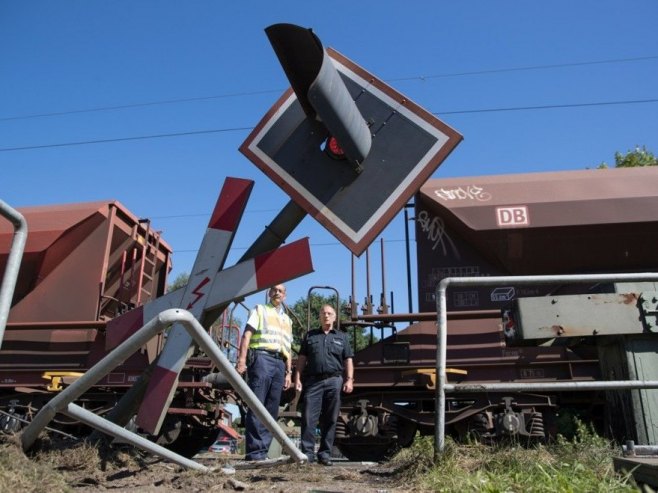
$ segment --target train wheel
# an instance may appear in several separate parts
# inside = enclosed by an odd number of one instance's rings
[[[201,426],[193,420],[180,419],[172,419],[169,425],[163,431],[159,438],[167,448],[185,457],[192,457],[197,453],[201,451],[206,451],[210,445],[215,442],[218,432],[217,428]]]
[[[395,432],[391,433],[390,429],[385,436],[380,435],[373,437],[353,436],[342,438],[338,441],[337,446],[343,455],[351,461],[370,461],[377,462],[385,460],[389,458],[399,450],[412,444],[417,431],[417,423],[396,417],[392,417],[392,422]]]
[[[400,448],[405,448],[410,446],[413,442],[417,432],[418,428],[417,423],[404,419],[399,419],[396,424],[397,434],[397,442]]]
[[[350,461],[366,461],[379,462],[387,459],[397,451],[399,447],[397,439],[384,439],[377,437],[350,437],[352,438],[342,439],[336,445],[342,454]]]
[[[169,416],[167,416],[164,421],[159,434],[157,438],[156,443],[163,446],[167,446],[173,444],[180,436],[182,427],[182,423],[180,419],[176,419]]]
[[[483,413],[478,413],[466,420],[461,421],[455,424],[455,429],[461,442],[473,442],[487,443],[491,440],[492,436],[490,432],[490,424],[487,415]]]

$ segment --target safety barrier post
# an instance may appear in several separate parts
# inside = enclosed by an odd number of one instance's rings
[[[11,221],[14,226],[15,231],[5,270],[0,288],[0,348],[2,347],[2,343],[17,280],[21,262],[27,239],[27,234],[28,230],[27,223],[23,216],[17,211],[0,199],[0,215]]]
[[[637,282],[658,280],[658,273],[634,273],[628,274],[553,275],[520,276],[465,277],[445,278],[437,285],[436,294],[437,322],[438,320],[436,358],[435,421],[434,461],[439,462],[445,446],[445,395],[448,390],[453,392],[510,391],[564,390],[573,391],[588,389],[619,389],[658,388],[658,381],[637,381],[571,382],[537,383],[515,383],[469,384],[449,385],[446,380],[447,344],[447,290],[449,286],[485,286],[563,283],[580,284],[603,282],[621,282],[628,281]]]
[[[26,451],[31,447],[41,432],[58,412],[80,420],[91,426],[111,435],[120,437],[124,440],[183,466],[206,471],[207,467],[176,454],[111,423],[105,419],[88,412],[72,403],[153,337],[170,325],[180,323],[185,327],[199,346],[225,376],[236,391],[294,460],[300,463],[305,462],[307,458],[286,435],[248,386],[200,323],[190,312],[180,309],[170,309],[160,313],[113,350],[83,375],[51,400],[41,409],[21,435],[22,448]]]

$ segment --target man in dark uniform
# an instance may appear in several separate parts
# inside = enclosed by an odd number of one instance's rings
[[[318,463],[327,466],[332,466],[331,457],[337,419],[339,414],[341,401],[340,395],[341,389],[348,394],[353,391],[353,353],[346,334],[335,330],[333,326],[336,319],[336,312],[332,306],[324,305],[319,313],[322,328],[309,331],[302,342],[298,357],[295,387],[297,391],[301,391],[304,382],[302,424],[301,449],[308,457],[310,462],[314,461],[315,432],[318,422],[321,433],[321,440],[317,455]]]

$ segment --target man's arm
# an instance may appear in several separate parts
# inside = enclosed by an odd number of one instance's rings
[[[249,345],[251,337],[255,329],[249,325],[247,325],[243,333],[240,344],[238,359],[236,366],[237,372],[242,375],[247,371],[246,362]]]
[[[306,356],[299,354],[297,360],[296,366],[295,389],[300,392],[302,389],[301,375],[306,365]]]
[[[354,377],[354,372],[353,359],[348,357],[345,361],[345,378],[343,388],[344,393],[351,393],[353,389]]]
[[[285,366],[286,364],[285,370],[283,390],[288,390],[292,385],[292,374],[291,359],[291,355],[289,355],[289,356],[285,361]]]

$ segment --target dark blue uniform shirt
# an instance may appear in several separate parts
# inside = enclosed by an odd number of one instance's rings
[[[344,359],[353,358],[353,352],[346,333],[337,331],[332,328],[326,335],[322,329],[315,329],[308,332],[305,338],[303,339],[299,353],[307,358],[306,366],[303,372],[303,376],[326,378],[330,376],[338,375],[342,374],[344,366]]]

